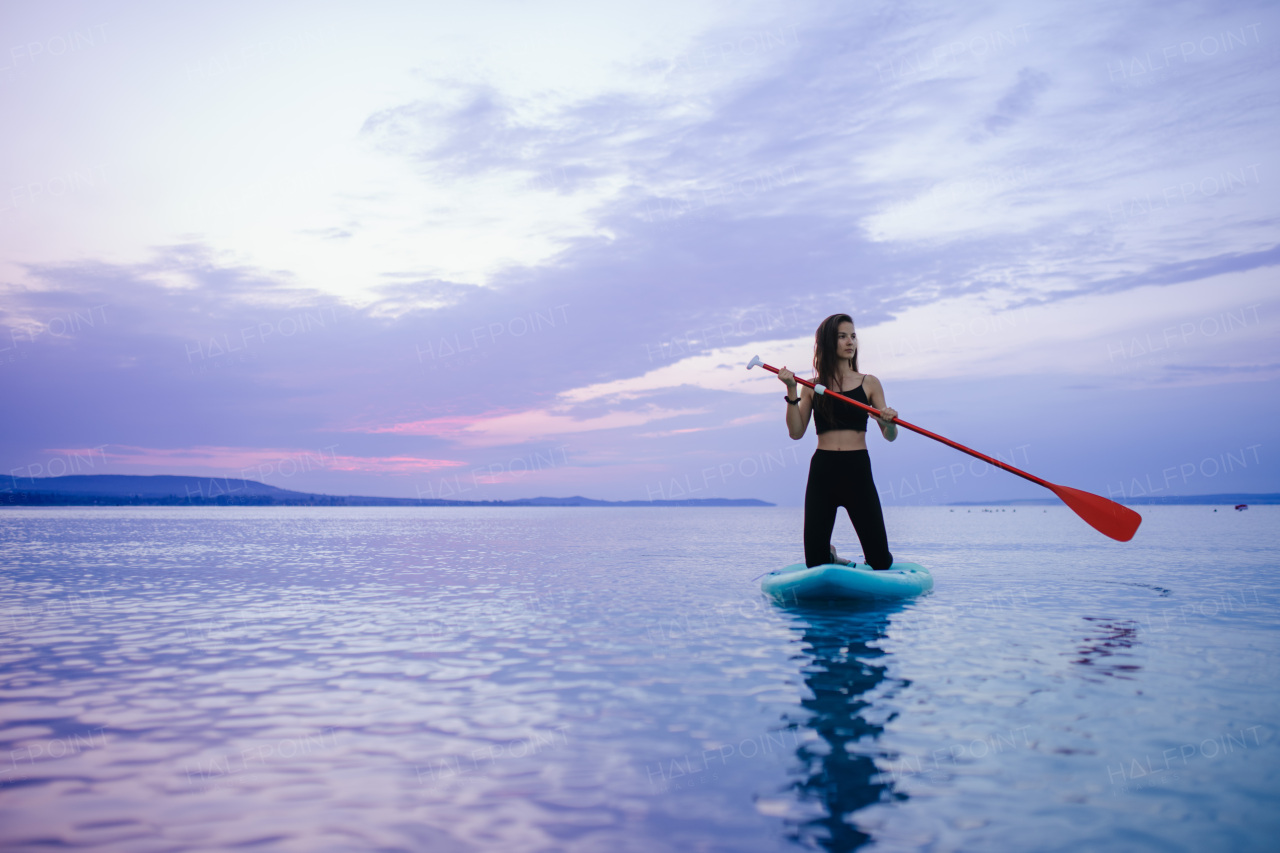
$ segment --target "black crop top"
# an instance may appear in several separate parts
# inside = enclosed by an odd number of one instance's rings
[[[836,430],[850,430],[866,432],[868,423],[869,415],[866,411],[838,400],[822,401],[829,407],[833,417],[826,416],[822,411],[823,407],[815,396],[812,409],[816,433],[820,435],[825,432]],[[861,383],[851,392],[837,392],[870,406],[870,402]]]

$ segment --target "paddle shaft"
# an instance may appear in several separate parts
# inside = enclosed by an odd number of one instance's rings
[[[1008,471],[1027,480],[1054,490],[1055,485],[992,457],[986,455],[925,429],[896,418],[890,419],[892,423],[935,440]],[[821,392],[826,396],[830,396],[865,410],[879,419],[883,414],[875,408],[828,389]],[[815,384],[795,375],[795,382],[816,390]],[[775,374],[779,374],[779,369],[760,361],[760,366]]]

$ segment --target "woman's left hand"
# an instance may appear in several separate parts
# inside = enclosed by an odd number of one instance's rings
[[[898,412],[890,407],[886,406],[880,409],[882,416],[878,419],[886,425],[890,424],[893,418],[898,417]]]

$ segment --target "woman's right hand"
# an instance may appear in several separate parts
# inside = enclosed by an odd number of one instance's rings
[[[777,373],[779,380],[785,383],[790,391],[795,391],[797,384],[793,372],[789,371],[785,366]]]

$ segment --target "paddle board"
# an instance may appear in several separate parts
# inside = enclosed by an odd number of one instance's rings
[[[876,571],[864,564],[845,565],[829,564],[809,568],[802,562],[766,574],[760,583],[765,593],[782,602],[824,600],[874,600],[910,598],[933,589],[933,579],[927,568],[915,563],[895,561],[887,571]]]

